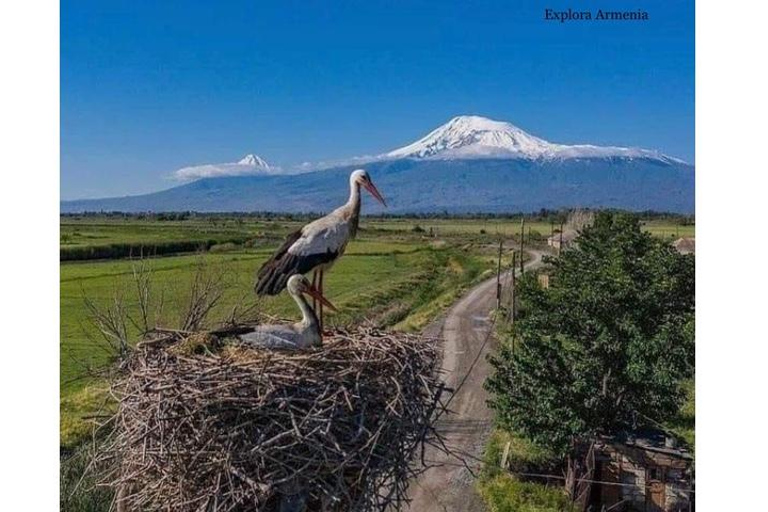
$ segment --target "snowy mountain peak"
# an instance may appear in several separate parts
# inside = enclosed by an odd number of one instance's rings
[[[253,154],[247,154],[240,160],[236,163],[239,165],[251,166],[261,168],[266,170],[270,169],[269,164],[263,159],[257,155]]]
[[[531,135],[511,124],[479,116],[457,116],[411,145],[386,153],[389,158],[430,158],[445,153],[445,156],[490,156],[497,154],[513,153],[521,156],[538,157],[552,149],[549,143]]]
[[[552,143],[532,135],[508,122],[498,121],[480,116],[464,115],[455,117],[416,142],[382,155],[380,159],[416,158],[445,159],[503,158],[546,159],[595,158],[621,157],[626,158],[648,158],[665,162],[682,162],[658,152],[636,148],[584,145],[567,145]]]

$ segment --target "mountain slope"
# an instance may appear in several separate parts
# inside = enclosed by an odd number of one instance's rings
[[[576,207],[611,207],[638,210],[649,209],[689,213],[694,211],[694,170],[691,166],[645,158],[615,158],[574,158],[562,160],[496,159],[458,159],[454,160],[408,159],[374,162],[365,166],[388,201],[391,213],[440,211],[471,212],[531,211],[543,208]],[[62,212],[101,211],[124,211],[128,212],[193,210],[198,211],[268,211],[291,212],[327,211],[343,203],[348,196],[348,175],[355,166],[346,166],[298,175],[229,177],[204,179],[185,185],[149,195],[95,200],[66,201],[61,204]],[[385,211],[373,201],[366,200],[364,208],[366,214]]]
[[[348,193],[348,173],[362,165],[370,172],[390,204],[389,212],[480,212],[529,211],[544,208],[575,207],[611,207],[638,210],[648,209],[691,213],[694,209],[694,168],[682,161],[652,150],[607,146],[557,144],[536,137],[509,123],[476,116],[458,116],[416,142],[378,156],[361,158],[318,171],[287,175],[253,154],[236,163],[193,167],[177,171],[187,178],[204,178],[175,188],[142,196],[61,202],[62,212],[97,211],[265,211],[288,212],[326,211],[344,202]],[[381,207],[368,202],[365,212],[381,211]]]

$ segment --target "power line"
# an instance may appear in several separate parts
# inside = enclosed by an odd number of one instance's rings
[[[495,325],[498,318],[499,310],[497,307],[491,319],[489,329],[485,336],[483,341],[467,371],[464,375],[451,396],[443,407],[446,409],[456,395],[457,396],[471,374],[484,351],[485,347],[493,334]],[[493,465],[497,468],[509,474],[521,477],[532,478],[542,478],[560,480],[565,481],[565,477],[561,475],[539,473],[517,472],[501,466],[502,465]],[[575,480],[578,483],[587,483],[611,486],[635,488],[639,487],[638,485],[619,482],[614,482],[584,478],[579,478]],[[453,452],[467,458],[473,459],[478,462],[487,465],[485,461],[472,454],[462,451]],[[695,493],[695,489],[684,489],[670,483],[665,483],[665,485],[670,485],[680,492],[691,493]],[[500,272],[497,272],[497,296],[500,296],[500,291],[498,290],[501,285]],[[510,278],[509,272],[517,272],[514,268],[505,275],[505,286]],[[464,466],[469,466],[462,460]],[[651,486],[646,484],[644,487],[648,488]]]
[[[484,460],[470,453],[462,451],[456,451],[453,453],[458,453],[465,457],[480,463],[485,466],[489,466],[503,471],[512,475],[531,478],[542,478],[560,480],[566,480],[566,477],[561,475],[541,473],[536,473],[515,471],[504,467],[499,464],[489,464]],[[575,482],[592,483],[635,488],[639,485],[626,483],[605,481],[585,478],[577,478]],[[683,489],[679,488],[679,491],[695,493],[695,489]],[[668,485],[673,485],[675,484],[665,483]],[[651,487],[647,485],[644,487]]]
[[[476,355],[467,371],[450,397],[444,406],[446,409],[453,399],[459,392],[474,369],[487,344],[494,332],[495,325],[498,318],[499,309],[496,309],[490,322],[489,329]],[[517,270],[513,269],[507,272],[514,272]]]
[[[498,314],[498,310],[496,310],[490,323],[489,330],[469,368],[454,391],[449,398],[443,407],[447,409],[452,400],[456,397],[472,372],[482,354],[485,347],[494,332],[494,328]]]

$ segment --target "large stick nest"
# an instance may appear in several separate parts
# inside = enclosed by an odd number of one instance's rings
[[[101,461],[108,467],[105,483],[116,488],[118,508],[125,510],[224,511],[277,510],[292,501],[304,502],[307,510],[368,510],[401,509],[408,481],[425,467],[413,462],[427,444],[440,444],[432,425],[443,410],[438,375],[438,352],[435,342],[418,336],[361,329],[353,332],[338,331],[320,347],[296,352],[248,348],[212,335],[165,334],[159,341],[141,344],[124,365],[125,371],[112,388],[118,402],[113,431],[103,449]]]

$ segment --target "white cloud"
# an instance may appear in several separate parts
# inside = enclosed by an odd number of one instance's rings
[[[234,176],[267,175],[282,174],[281,168],[269,165],[266,161],[256,155],[250,154],[243,157],[239,162],[212,164],[185,167],[177,170],[173,173],[173,177],[177,180],[182,181],[191,181],[203,178]]]

